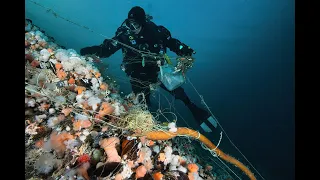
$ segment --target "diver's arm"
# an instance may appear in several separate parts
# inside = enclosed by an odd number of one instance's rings
[[[82,55],[93,54],[99,56],[101,58],[105,58],[110,56],[116,52],[116,51],[120,49],[121,48],[116,45],[112,45],[112,40],[107,39],[100,45],[92,46],[83,48],[80,50],[80,54]]]
[[[167,42],[167,46],[170,50],[174,52],[179,56],[192,56],[192,55],[194,52],[194,50],[190,48],[190,47],[185,44],[181,42],[177,39],[173,38],[170,38]]]
[[[123,28],[118,28],[117,33],[116,31],[116,36],[111,39],[105,39],[101,45],[92,46],[83,48],[80,50],[80,54],[83,55],[90,54],[94,54],[100,57],[101,58],[106,58],[110,56],[120,49],[121,47],[122,46],[118,43],[122,35]]]
[[[196,52],[188,46],[177,39],[171,37],[171,34],[169,30],[163,26],[157,26],[159,27],[159,31],[163,33],[163,37],[165,44],[170,50],[174,52],[179,56],[191,56]]]

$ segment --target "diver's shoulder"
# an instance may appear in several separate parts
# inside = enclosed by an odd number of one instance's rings
[[[166,33],[171,32],[163,25],[159,25],[151,21],[147,21],[148,26],[158,30],[159,32],[163,32]]]
[[[149,28],[150,27],[157,28],[159,26],[157,24],[152,21],[147,21],[146,24]]]

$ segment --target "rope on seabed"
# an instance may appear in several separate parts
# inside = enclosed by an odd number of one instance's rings
[[[137,52],[143,55],[146,55],[154,57],[161,57],[157,55],[157,54],[139,50],[134,48],[130,46],[113,39],[100,33],[96,32],[88,27],[72,21],[59,15],[54,11],[50,8],[48,8],[32,0],[27,0],[45,9],[47,9],[47,13],[48,12],[52,11],[52,14],[56,17],[58,17],[66,21],[83,28],[89,30],[89,31],[97,34],[107,39],[111,40],[124,46],[125,47]],[[225,133],[227,137],[230,142],[253,168],[259,175],[263,180],[265,178],[256,170],[252,164],[237,147],[231,140],[217,119],[213,114],[210,109],[205,102],[203,96],[199,94],[199,93],[195,87],[194,87],[189,78],[187,78],[190,83],[194,89],[201,99],[201,101],[205,106],[213,117],[214,117],[224,133]]]

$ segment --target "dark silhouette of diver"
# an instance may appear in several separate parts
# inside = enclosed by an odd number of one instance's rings
[[[117,30],[114,37],[111,39],[105,39],[101,45],[82,48],[79,53],[82,55],[88,55],[93,54],[98,56],[101,58],[105,58],[110,56],[120,49],[122,49],[123,59],[122,68],[129,77],[133,92],[136,94],[140,93],[144,93],[147,105],[150,106],[150,84],[159,83],[158,74],[160,69],[157,63],[159,59],[161,63],[164,62],[164,58],[163,54],[166,53],[166,49],[168,48],[179,56],[192,56],[195,52],[190,47],[176,39],[171,37],[170,31],[163,26],[158,26],[149,19],[142,8],[138,6],[135,6],[129,11],[128,16]],[[182,87],[178,87],[170,92],[161,82],[160,87],[167,91],[177,99],[180,99],[189,109],[204,131],[209,132],[217,126],[216,122],[210,114],[193,103],[189,98]],[[142,54],[130,48],[131,47],[144,52],[148,52],[156,54],[155,56],[142,56]]]

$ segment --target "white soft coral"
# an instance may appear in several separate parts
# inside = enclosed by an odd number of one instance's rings
[[[120,102],[116,102],[111,105],[115,108],[115,109],[113,113],[115,114],[113,115],[120,116],[122,114],[126,113],[126,111],[122,104],[118,103]]]
[[[51,54],[50,53],[47,49],[42,49],[40,52],[41,57],[40,55],[39,59],[40,61],[47,62],[48,61]]]
[[[121,173],[122,178],[125,179],[130,178],[130,177],[133,173],[131,169],[128,164],[125,164],[123,167],[123,171]]]
[[[76,96],[76,100],[79,105],[85,101],[84,97],[84,93],[80,93],[82,94]]]
[[[76,73],[81,75],[85,75],[89,74],[89,72],[84,66],[80,65],[79,65],[74,68]]]
[[[84,94],[84,98],[90,99],[89,98],[95,95],[94,94],[91,90],[90,90],[86,90]]]
[[[81,114],[76,114],[75,116],[75,120],[88,120],[89,119],[88,116]]]
[[[169,169],[172,170],[177,170],[177,166],[179,166],[180,165],[179,160],[180,156],[178,155],[173,155],[175,154],[171,155],[172,160],[171,160]]]
[[[138,152],[139,156],[139,161],[146,167],[147,171],[150,171],[153,167],[152,161],[151,158],[152,152],[150,148],[145,146],[143,147],[141,147],[139,153]]]
[[[34,165],[36,170],[40,173],[47,174],[51,172],[54,168],[58,167],[61,163],[61,161],[57,159],[56,159],[54,155],[50,153],[44,153],[46,154],[41,155]]]
[[[177,131],[177,130],[175,122],[172,122],[168,124],[169,132],[173,132],[173,133]]]
[[[166,165],[170,163],[171,163],[172,159],[172,153],[173,151],[171,147],[170,146],[166,146],[168,147],[165,147],[164,151],[165,155],[165,159],[164,164]]]
[[[28,107],[35,107],[36,101],[33,99],[30,99],[30,101],[29,99],[27,103]]]
[[[50,128],[52,128],[61,122],[59,121],[58,117],[50,117],[47,122],[47,126]]]
[[[62,62],[67,61],[69,59],[67,50],[63,49],[60,49],[56,50],[56,52],[55,57]]]
[[[76,71],[76,73],[80,74],[84,74],[88,72],[87,71],[82,65],[82,60],[80,58],[76,57],[70,57],[70,59],[67,55],[63,54],[65,55],[60,55],[60,58],[63,60],[60,60],[64,70],[67,71],[77,70]]]
[[[25,130],[25,134],[26,133],[30,135],[36,135],[37,133],[37,131],[35,130],[39,129],[39,128],[36,123],[31,123],[33,124],[28,125]]]
[[[89,98],[88,101],[88,105],[91,106],[93,111],[96,111],[98,107],[98,104],[101,103],[101,99],[97,98],[99,97],[93,97],[93,96]]]
[[[71,139],[64,141],[64,145],[65,144],[67,149],[71,150],[75,148],[73,147],[77,147],[81,145],[80,144],[76,139]]]

